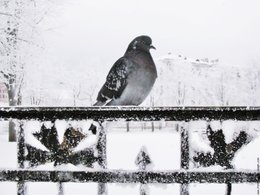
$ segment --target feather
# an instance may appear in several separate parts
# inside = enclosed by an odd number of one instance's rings
[[[99,92],[97,99],[98,102],[95,104],[94,105],[98,104],[99,105],[102,103],[98,103],[99,102],[103,102],[105,103],[106,101],[111,99],[120,97],[127,84],[127,78],[128,74],[127,61],[128,60],[123,57],[118,60],[114,64],[109,72],[105,83]]]

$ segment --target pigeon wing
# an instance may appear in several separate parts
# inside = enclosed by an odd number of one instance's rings
[[[125,88],[127,84],[128,70],[128,65],[127,67],[128,62],[127,59],[126,59],[122,57],[118,60],[117,60],[110,70],[107,76],[106,81],[102,88],[101,89],[98,94],[97,101],[105,102],[106,101],[110,99],[116,98],[120,97]]]

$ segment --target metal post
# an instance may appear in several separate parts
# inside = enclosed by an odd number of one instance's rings
[[[59,182],[58,185],[58,195],[63,195],[64,193],[63,183],[61,182]]]
[[[17,194],[20,195],[26,195],[26,186],[25,182],[21,181],[17,183]]]
[[[130,121],[126,122],[126,127],[128,133],[130,130],[129,122]]]
[[[227,193],[225,194],[230,195],[231,195],[232,188],[232,184],[231,183],[227,183]]]
[[[18,147],[18,167],[19,169],[23,169],[24,168],[25,154],[25,136],[23,127],[23,123],[21,121],[20,125],[20,129],[18,131],[18,143],[17,141]],[[17,185],[18,191],[17,189],[17,194],[20,195],[26,195],[26,185],[24,181],[19,181]]]
[[[147,184],[141,184],[140,187],[140,195],[148,195],[149,194],[148,190],[149,191]]]
[[[15,142],[17,140],[16,129],[15,130],[16,126],[15,123],[12,118],[9,122],[9,142]]]
[[[257,161],[257,171],[259,174],[260,166],[260,161],[258,156]],[[260,194],[259,191],[260,193],[259,186],[259,182],[257,182],[257,195],[259,195]]]
[[[106,169],[107,167],[107,159],[106,148],[107,142],[106,131],[104,127],[100,123],[101,129],[99,133],[98,141],[97,145],[98,157],[98,163],[101,168]],[[98,183],[98,195],[107,195],[107,184],[105,183]]]
[[[189,134],[188,129],[186,124],[186,126],[182,125],[180,128],[181,132],[181,169],[189,170]],[[189,187],[187,183],[183,183],[182,185],[181,183],[181,189],[180,194],[183,195],[189,195]]]
[[[227,188],[226,195],[231,195],[232,189],[232,183],[228,182],[227,184]],[[232,169],[235,167],[231,166],[229,167],[228,168],[228,169]]]
[[[152,164],[152,163],[151,159],[148,153],[146,148],[143,146],[138,154],[136,159],[135,162],[135,163],[138,167],[140,171],[145,171],[147,170],[147,166],[151,164]],[[149,193],[149,189],[147,184],[145,183],[141,183],[140,188],[140,195],[148,195]]]
[[[152,128],[152,132],[154,132],[155,127],[154,126],[154,121],[152,121],[151,124]]]

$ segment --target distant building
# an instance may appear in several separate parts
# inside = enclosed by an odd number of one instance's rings
[[[7,105],[8,105],[8,95],[6,86],[2,83],[0,83],[0,106]]]

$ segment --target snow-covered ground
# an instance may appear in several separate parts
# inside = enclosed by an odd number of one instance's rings
[[[180,133],[176,131],[174,123],[165,125],[165,123],[159,130],[159,126],[156,122],[154,132],[150,131],[148,123],[145,130],[138,129],[140,124],[130,124],[130,132],[126,132],[126,130],[121,124],[121,128],[112,124],[108,124],[107,146],[108,168],[113,169],[136,170],[135,159],[142,146],[146,146],[148,152],[153,162],[152,170],[175,170],[180,168]],[[256,170],[257,166],[257,159],[260,155],[260,140],[257,129],[260,126],[258,122],[250,123],[245,124],[241,122],[227,121],[220,124],[214,121],[212,124],[213,129],[218,129],[221,125],[224,131],[228,143],[236,136],[238,131],[247,127],[247,132],[251,131],[252,141],[238,152],[234,160],[234,167],[245,170],[246,169]],[[11,143],[7,141],[8,137],[6,125],[1,121],[0,140],[0,168],[17,168],[17,147],[16,143]],[[206,151],[211,151],[203,132],[206,126],[206,122],[199,121],[197,122],[192,122],[188,125],[191,133],[191,151],[195,150]],[[64,189],[65,195],[97,194],[97,183],[64,183]],[[205,195],[209,193],[216,195],[225,194],[226,188],[225,184],[190,184],[190,195]],[[58,191],[57,183],[45,182],[31,183],[27,185],[28,194],[31,195],[52,195],[56,195]],[[139,184],[108,184],[108,194],[118,195],[123,194],[130,195],[139,194]],[[156,195],[160,194],[164,195],[179,194],[180,184],[149,184],[150,195]],[[238,195],[242,195],[246,193],[252,195],[257,195],[257,184],[233,184],[232,194]],[[1,194],[6,194],[11,195],[16,194],[16,183],[12,182],[0,182],[0,188]],[[60,122],[59,128],[66,127],[64,123]],[[32,123],[36,127],[37,122],[33,122],[26,127],[32,127]],[[206,170],[218,170],[218,167],[213,167]],[[51,164],[40,166],[47,169]],[[67,165],[63,168],[71,167],[73,170],[73,165]]]

